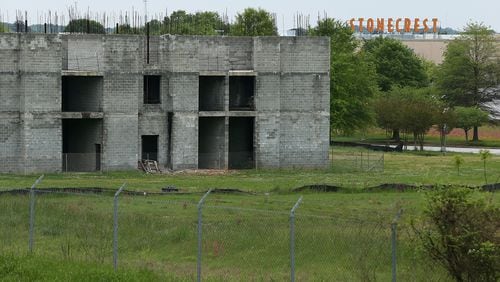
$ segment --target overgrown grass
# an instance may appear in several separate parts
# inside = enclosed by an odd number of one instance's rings
[[[477,186],[484,185],[483,164],[478,154],[467,154],[449,153],[444,156],[438,153],[419,152],[389,153],[384,154],[384,171],[364,171],[348,169],[353,160],[341,160],[337,157],[343,155],[350,157],[353,152],[369,151],[353,148],[335,147],[332,152],[333,159],[331,168],[319,170],[297,169],[253,170],[235,171],[216,173],[193,173],[183,172],[172,174],[150,175],[137,171],[93,173],[69,173],[47,174],[39,187],[43,188],[52,187],[100,187],[118,189],[124,181],[128,183],[127,189],[143,191],[154,191],[159,192],[161,187],[170,186],[175,186],[183,192],[198,192],[205,191],[211,188],[234,188],[246,191],[260,192],[288,192],[292,189],[306,185],[317,184],[325,184],[343,187],[352,192],[386,183],[399,183],[417,185],[451,184]],[[0,189],[25,188],[30,187],[38,175],[22,175],[0,174]],[[493,156],[487,163],[487,175],[488,183],[500,182],[500,156]],[[465,160],[460,169],[460,175],[456,171],[454,155],[460,155]],[[377,158],[382,155],[371,152],[373,158]]]
[[[500,126],[490,125],[486,125],[479,128],[479,134],[480,140],[476,142],[472,142],[472,129],[469,133],[469,143],[465,139],[465,135],[461,129],[454,129],[451,134],[447,135],[446,142],[447,146],[462,147],[489,147],[491,148],[500,147]],[[391,138],[390,133],[380,128],[370,128],[365,130],[356,132],[348,136],[333,135],[333,141],[354,142],[361,142],[377,144],[396,144]],[[440,140],[438,132],[433,129],[425,136],[425,146],[440,146]],[[408,144],[413,145],[413,137],[408,135]]]
[[[197,244],[197,213],[196,204],[201,195],[135,196],[121,196],[120,201],[119,224],[119,271],[117,275],[111,271],[112,255],[112,196],[42,194],[37,196],[35,229],[34,280],[78,280],[82,269],[89,267],[90,278],[102,274],[103,280],[158,280],[191,281],[195,279]],[[412,240],[403,230],[409,231],[404,225],[421,210],[422,198],[420,193],[377,193],[336,194],[306,193],[296,215],[296,252],[297,278],[303,281],[318,280],[329,281],[390,280],[390,224],[397,210],[404,207],[406,215],[401,223],[400,258],[401,276],[415,280],[429,279],[442,280],[443,272],[428,265]],[[209,281],[271,280],[278,281],[289,281],[289,211],[299,197],[295,194],[247,195],[212,194],[208,197],[203,212],[203,276]],[[0,236],[2,240],[1,253],[15,254],[16,261],[33,259],[26,256],[28,232],[28,197],[24,195],[1,195],[0,200]],[[14,274],[9,274],[13,281],[19,277]],[[22,270],[26,266],[15,266]]]
[[[296,214],[296,251],[297,279],[303,281],[390,281],[390,223],[399,209],[405,209],[398,230],[398,278],[403,281],[446,281],[444,271],[429,263],[429,259],[423,256],[409,228],[410,219],[419,216],[423,209],[425,189],[402,192],[363,189],[386,183],[400,183],[416,185],[433,184],[449,184],[478,186],[484,184],[482,161],[477,154],[460,154],[464,160],[459,176],[454,165],[454,154],[389,153],[384,155],[385,163],[384,171],[366,172],[346,169],[352,161],[347,157],[369,151],[350,148],[334,148],[333,155],[347,158],[336,158],[331,168],[323,170],[254,170],[204,174],[182,173],[159,175],[148,175],[138,172],[48,174],[39,187],[42,192],[37,193],[35,231],[35,253],[27,257],[29,196],[0,194],[0,267],[3,280],[80,281],[100,280],[111,281],[154,281],[158,280],[191,281],[195,279],[197,244],[197,203],[207,188],[235,188],[256,193],[231,195],[215,193],[209,196],[203,211],[203,274],[206,281],[278,280],[289,280],[289,212],[301,194],[305,197]],[[104,187],[117,189],[124,181],[128,183],[128,189],[157,192],[164,186],[178,186],[184,194],[120,196],[119,221],[119,273],[112,272],[112,226],[113,198],[109,195],[78,195],[43,193],[45,187]],[[38,175],[0,175],[1,189],[29,187]],[[311,184],[325,184],[345,187],[336,193],[290,192],[294,188]],[[486,163],[489,182],[495,182],[500,174],[500,158],[495,156]],[[494,203],[500,205],[500,194],[482,192]],[[90,279],[83,276],[87,269]],[[370,152],[375,159],[380,155]]]
[[[66,260],[50,258],[43,256],[33,256],[1,253],[0,256],[0,280],[3,281],[96,281],[163,281],[174,278],[164,274],[160,275],[149,270],[126,269],[115,272],[110,265],[103,265],[95,263]]]

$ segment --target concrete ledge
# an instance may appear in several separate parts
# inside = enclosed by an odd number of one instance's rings
[[[103,119],[104,115],[104,113],[100,112],[62,112],[61,114],[61,118],[64,119]]]
[[[101,72],[95,71],[85,71],[67,70],[62,70],[61,76],[103,76],[105,75]]]
[[[227,72],[223,71],[200,71],[199,74],[199,76],[226,76]]]
[[[257,76],[258,74],[258,73],[252,70],[230,70],[229,72],[229,76]]]
[[[199,117],[224,117],[226,114],[226,112],[224,111],[200,111],[199,113]]]
[[[257,113],[256,111],[229,111],[227,114],[227,116],[232,117],[254,117],[258,114]]]

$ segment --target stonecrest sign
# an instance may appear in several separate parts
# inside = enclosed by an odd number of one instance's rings
[[[395,32],[402,33],[402,32],[409,33],[409,32],[418,33],[422,32],[427,33],[431,31],[433,33],[437,33],[438,18],[428,19],[430,18],[425,18],[421,20],[420,18],[395,18],[397,19],[389,18],[380,18],[372,19],[374,18],[369,18],[365,20],[365,18],[353,18],[349,20],[350,27],[354,33],[356,30],[356,26],[358,26],[359,32],[363,32],[366,29],[369,33],[378,32],[383,32],[387,31],[389,33]]]

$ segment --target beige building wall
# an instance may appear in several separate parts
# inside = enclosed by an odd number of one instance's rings
[[[413,50],[417,55],[425,59],[433,62],[438,64],[442,63],[443,59],[443,55],[446,49],[446,45],[449,40],[404,40],[401,42]]]
[[[450,40],[446,39],[439,39],[423,40],[425,39],[420,40],[402,40],[402,43],[414,50],[417,55],[425,59],[433,62],[437,64],[442,63],[447,44]],[[500,35],[496,35],[498,49],[500,53]],[[497,55],[500,57],[500,54]]]

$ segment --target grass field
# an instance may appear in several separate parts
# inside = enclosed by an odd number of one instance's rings
[[[335,157],[331,168],[322,170],[254,170],[231,172],[180,173],[164,175],[147,175],[135,172],[48,174],[38,188],[65,187],[104,187],[117,189],[123,182],[127,182],[129,190],[156,192],[162,187],[175,185],[185,193],[164,195],[120,196],[119,229],[119,271],[115,273],[112,268],[112,221],[113,199],[110,195],[90,194],[38,193],[36,204],[35,253],[27,256],[29,198],[25,195],[0,194],[0,278],[7,281],[192,281],[196,278],[197,226],[197,203],[207,188],[237,188],[245,193],[229,194],[215,193],[208,196],[203,212],[203,278],[208,281],[289,281],[289,211],[300,196],[304,197],[296,215],[296,281],[389,281],[391,273],[391,240],[390,225],[398,210],[403,209],[403,215],[398,226],[398,281],[449,281],[443,271],[422,254],[418,243],[411,234],[410,221],[419,217],[425,203],[425,190],[417,189],[405,192],[364,189],[386,183],[419,184],[449,184],[478,186],[484,184],[483,165],[478,155],[461,154],[465,161],[459,176],[453,164],[454,155],[411,153],[390,153],[384,155],[384,170],[375,172],[349,171],[351,160],[339,157],[360,153],[356,148],[335,148],[332,153]],[[37,175],[0,175],[0,186],[2,190],[30,187]],[[313,184],[326,184],[343,187],[337,193],[322,193],[309,191],[293,192],[294,188]],[[500,174],[500,157],[494,157],[487,162],[487,177],[489,183],[495,182]],[[476,192],[494,203],[500,205],[499,193]],[[374,158],[380,157],[372,152]]]
[[[2,276],[16,281],[26,268],[31,269],[34,280],[52,280],[55,276],[62,280],[80,280],[84,274],[82,270],[88,267],[92,277],[100,274],[118,280],[143,280],[154,280],[193,281],[196,273],[196,203],[200,195],[143,196],[123,196],[120,201],[119,226],[119,275],[122,270],[129,274],[114,277],[111,269],[112,255],[112,196],[42,194],[37,197],[36,208],[35,249],[34,256],[27,256],[28,220],[28,197],[20,195],[0,196],[1,222],[0,237],[3,243],[0,249],[4,260],[14,257],[19,263],[13,266],[16,271],[3,268]],[[403,206],[406,214],[400,225],[399,248],[399,275],[402,280],[419,280],[435,277],[434,281],[443,279],[443,272],[433,268],[415,248],[407,232],[409,219],[416,215],[422,203],[419,193],[379,193],[335,194],[307,193],[297,212],[296,225],[296,273],[298,281],[388,281],[391,274],[391,255],[390,224],[397,210]],[[289,211],[297,199],[298,195],[230,195],[214,194],[209,197],[203,212],[203,274],[206,281],[284,281],[289,280]],[[28,261],[33,261],[43,269],[25,266]]]
[[[464,130],[460,129],[453,129],[447,136],[447,146],[464,147],[489,147],[493,148],[500,147],[500,126],[494,125],[487,125],[479,128],[479,142],[474,142],[470,141],[466,142]],[[355,133],[349,136],[333,136],[333,141],[363,142],[377,144],[395,143],[389,138],[392,137],[388,135],[385,130],[378,128],[369,128],[369,129]],[[433,127],[425,137],[425,145],[434,146],[440,146],[440,141],[439,134]],[[408,142],[413,144],[413,137],[408,135]],[[472,140],[472,129],[469,132],[469,140]]]
[[[359,149],[337,147],[332,150],[333,159],[331,168],[318,170],[296,169],[252,170],[221,172],[181,172],[173,174],[149,175],[136,171],[101,173],[73,173],[47,174],[40,188],[59,187],[100,187],[118,189],[124,181],[128,183],[127,189],[151,192],[159,192],[162,187],[175,186],[183,192],[198,192],[205,191],[211,188],[232,188],[254,192],[286,192],[305,185],[318,184],[334,185],[346,188],[348,192],[357,192],[363,189],[387,183],[399,183],[417,185],[449,184],[477,186],[484,185],[483,163],[477,154],[458,154],[465,160],[458,174],[454,164],[455,153],[449,153],[445,156],[439,153],[424,152],[386,153],[384,157],[384,171],[362,172],[355,170],[351,170],[352,160],[347,158],[354,152],[364,152],[366,157],[368,151]],[[0,174],[0,189],[25,188],[30,187],[39,175],[10,175]],[[500,182],[500,156],[495,156],[487,160],[486,169],[487,183]],[[373,160],[379,158],[382,154],[371,152]]]

